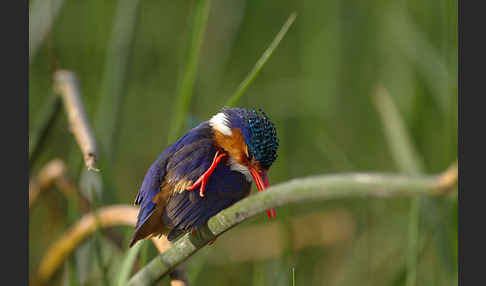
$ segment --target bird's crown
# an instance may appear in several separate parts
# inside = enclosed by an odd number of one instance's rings
[[[260,108],[261,117],[256,111],[252,110],[248,119],[248,127],[250,135],[247,142],[250,154],[264,167],[270,167],[277,157],[277,151],[279,143],[276,133],[276,130],[273,124],[268,118],[264,112]]]
[[[274,124],[269,119],[265,113],[260,108],[258,111],[239,108],[225,108],[218,114],[220,118],[224,118],[224,123],[228,129],[239,128],[243,135],[246,144],[248,148],[249,159],[254,159],[259,162],[260,166],[264,168],[269,168],[277,158],[277,153],[279,142]]]

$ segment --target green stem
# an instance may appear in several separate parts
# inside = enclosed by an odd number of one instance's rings
[[[140,243],[138,244],[142,244],[142,248],[140,251],[140,257],[139,261],[140,267],[142,267],[146,265],[146,264],[149,260],[149,249],[150,251],[149,245],[150,247],[149,243]]]
[[[41,113],[37,119],[38,124],[34,127],[29,137],[29,164],[32,166],[40,153],[44,142],[47,137],[48,133],[53,125],[57,116],[60,112],[61,102],[60,98],[56,94],[52,94],[49,99]]]
[[[103,75],[103,79],[100,92],[100,100],[98,105],[94,122],[94,127],[104,154],[111,161],[117,143],[116,136],[116,132],[119,126],[119,113],[122,108],[123,100],[126,93],[125,87],[131,56],[131,51],[134,41],[140,0],[118,0],[114,22],[110,37],[108,49]]]
[[[375,103],[383,124],[386,139],[391,150],[392,155],[400,171],[410,174],[418,174],[422,172],[424,168],[422,159],[414,147],[411,137],[407,131],[405,123],[387,90],[383,87],[379,85],[375,97]],[[417,265],[420,213],[420,198],[416,197],[411,200],[411,206],[409,212],[408,239],[407,264],[407,271],[406,286],[416,286],[416,269]]]
[[[295,269],[293,266],[292,271],[292,285],[295,286],[296,285],[295,282]]]
[[[440,185],[440,177],[434,176],[416,176],[373,174],[340,174],[319,176],[290,180],[292,181],[273,186],[264,192],[258,193],[240,201],[211,218],[206,226],[202,228],[197,235],[186,234],[178,240],[166,251],[159,255],[133,276],[127,285],[150,285],[157,281],[204,246],[211,240],[244,221],[270,208],[305,201],[325,200],[361,196],[390,197],[408,195],[432,194]]]
[[[186,118],[193,93],[192,93],[195,81],[197,69],[199,61],[202,42],[204,38],[206,26],[210,8],[210,0],[196,0],[195,15],[193,19],[191,36],[186,64],[178,89],[178,100],[176,104],[173,124],[169,132],[168,141],[170,143],[176,140],[181,133],[183,128],[185,118]]]
[[[141,243],[137,243],[139,244],[134,245],[134,247],[130,248],[126,254],[122,264],[120,268],[119,275],[118,285],[121,286],[126,285],[127,282],[130,275],[130,273],[135,262],[138,254],[140,251],[142,247],[146,247],[146,245]]]
[[[374,100],[375,105],[380,116],[383,125],[385,138],[389,147],[394,161],[400,171],[411,174],[417,174],[422,172],[424,163],[415,148],[412,140],[407,130],[404,120],[401,116],[399,111],[388,91],[384,87],[380,86],[377,89]]]
[[[244,93],[255,79],[263,67],[269,59],[295,20],[297,15],[294,11],[289,17],[280,30],[274,39],[266,50],[256,63],[254,67],[243,81],[238,87],[236,91],[228,101],[226,105],[230,107],[234,107]]]
[[[55,20],[65,0],[37,0],[31,2],[29,14],[29,62],[32,63],[46,35],[50,31]]]
[[[101,272],[101,284],[105,286],[110,286],[110,282],[107,275],[107,268],[104,263],[103,258],[102,248],[101,231],[99,227],[97,227],[94,234],[93,241],[95,251],[95,257]],[[92,206],[94,212],[96,215],[99,207],[99,203],[97,199],[97,195],[92,185],[89,190],[93,201]],[[97,216],[95,216],[98,225],[100,225]]]
[[[416,285],[416,279],[418,256],[419,225],[420,219],[420,198],[413,198],[411,202],[409,213],[408,238],[407,268],[406,286],[412,286]]]

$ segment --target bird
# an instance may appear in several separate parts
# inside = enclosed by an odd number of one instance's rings
[[[139,240],[165,235],[169,241],[173,241],[185,233],[195,233],[200,227],[204,226],[211,217],[249,195],[252,183],[254,181],[259,192],[269,187],[268,171],[277,158],[279,142],[275,126],[262,110],[224,107],[208,120],[201,123],[189,131],[166,149],[152,164],[147,171],[137,195],[134,204],[140,206],[134,232],[129,243],[130,248]],[[276,219],[275,209],[266,210],[269,219]]]

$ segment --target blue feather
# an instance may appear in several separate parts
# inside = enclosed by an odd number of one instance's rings
[[[137,220],[136,231],[138,231],[152,214],[155,209],[155,205],[152,200],[160,192],[160,188],[164,180],[170,179],[176,181],[186,178],[189,174],[192,181],[205,171],[197,170],[199,166],[202,170],[206,165],[197,166],[194,162],[190,161],[191,156],[187,156],[187,152],[196,152],[198,148],[192,148],[197,142],[210,140],[212,132],[207,120],[191,130],[182,137],[163,152],[155,162],[150,167],[145,176],[141,187],[135,200],[135,205],[140,205],[140,209]],[[169,169],[176,176],[172,178],[166,178]],[[210,156],[208,153],[205,157]]]
[[[150,167],[145,177],[136,199],[135,203],[141,205],[139,213],[135,233],[131,243],[155,231],[151,228],[158,223],[165,228],[164,232],[169,230],[168,239],[172,240],[185,232],[196,230],[207,222],[211,217],[245,197],[249,195],[251,184],[242,173],[231,170],[225,158],[219,163],[210,177],[205,188],[204,197],[200,197],[199,192],[200,186],[192,191],[185,190],[174,192],[175,187],[179,182],[190,181],[195,182],[210,167],[217,150],[213,140],[213,131],[207,120],[198,126],[192,129],[166,150]],[[232,109],[222,109],[230,123],[230,128],[239,128],[249,149],[250,157],[254,157],[264,168],[269,168],[277,156],[278,141],[275,128],[264,113],[260,114],[253,110],[234,108]],[[158,208],[153,198],[161,192],[161,188],[163,184],[170,187],[163,189],[170,194],[164,194],[169,198],[166,204]],[[159,221],[150,220],[147,228],[137,233],[154,213],[162,216]]]
[[[198,189],[192,191],[188,191],[173,194],[165,209],[162,219],[165,225],[173,229],[167,238],[170,240],[174,239],[181,233],[195,230],[206,223],[207,220],[222,210],[230,206],[248,195],[250,191],[251,183],[247,181],[245,176],[238,172],[231,170],[226,164],[219,164],[210,178],[206,187],[204,197],[200,197]]]

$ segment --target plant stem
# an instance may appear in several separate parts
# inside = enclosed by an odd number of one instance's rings
[[[420,198],[412,198],[409,213],[408,238],[407,266],[407,271],[406,286],[416,286],[416,281],[418,250],[419,233],[420,211]]]
[[[98,211],[89,213],[85,215],[72,226],[56,241],[52,244],[46,252],[39,265],[36,276],[32,281],[31,285],[42,285],[46,284],[58,268],[65,260],[79,245],[99,228],[104,228],[123,225],[130,226],[134,226],[137,218],[138,208],[132,206],[122,205],[112,205],[107,207],[101,207]],[[153,241],[159,251],[164,250],[167,246],[164,239],[153,238]]]
[[[115,151],[116,143],[116,132],[119,126],[119,113],[121,109],[126,92],[125,86],[131,57],[131,51],[134,41],[137,22],[137,18],[140,4],[140,0],[119,0],[117,4],[116,12],[112,30],[110,36],[108,50],[103,75],[103,79],[100,92],[100,98],[95,117],[95,131],[103,152],[107,159],[111,160]]]
[[[275,50],[279,45],[281,41],[295,20],[297,15],[294,11],[289,17],[280,30],[274,39],[266,50],[256,63],[254,67],[243,81],[238,87],[236,91],[228,101],[226,105],[229,107],[234,107],[244,93],[252,83],[255,79],[263,67],[269,59]]]
[[[444,185],[440,185],[441,177],[437,176],[416,176],[373,174],[341,174],[318,176],[291,180],[291,181],[273,186],[264,192],[258,193],[240,201],[211,218],[206,226],[201,228],[197,235],[186,234],[178,240],[166,251],[154,259],[145,267],[132,277],[128,284],[132,286],[139,285],[150,285],[168,273],[174,268],[207,244],[211,240],[249,218],[261,213],[267,209],[293,203],[306,201],[325,200],[350,197],[363,196],[390,197],[409,195],[431,194],[438,193],[436,189],[440,187],[444,188]]]
[[[93,131],[84,107],[82,99],[80,86],[76,76],[73,72],[66,70],[60,70],[55,72],[55,90],[60,95],[63,100],[65,110],[69,120],[70,128],[83,154],[84,160],[88,170],[98,170],[95,166],[98,155],[97,146]]]
[[[382,86],[378,86],[374,98],[374,102],[381,119],[383,125],[385,138],[389,147],[394,161],[400,171],[411,174],[417,174],[423,172],[423,162],[417,151],[415,149],[411,137],[407,131],[404,121],[400,114],[398,109],[394,103],[392,98],[386,89]]]
[[[193,89],[195,81],[197,69],[199,61],[202,42],[204,38],[206,26],[210,8],[210,0],[198,0],[196,2],[195,13],[193,19],[191,36],[188,48],[188,53],[185,68],[180,81],[178,89],[178,95],[172,127],[169,131],[168,142],[171,143],[176,140],[181,133],[183,128],[185,118],[186,118],[193,93]]]
[[[419,174],[424,170],[422,158],[418,154],[414,147],[412,140],[406,128],[404,121],[387,90],[382,86],[378,86],[375,96],[375,103],[382,120],[386,138],[395,162],[400,170],[405,173],[412,174]],[[409,213],[408,238],[407,265],[407,271],[406,286],[416,286],[416,269],[417,265],[420,218],[420,206],[421,204],[420,197],[412,198]]]
[[[137,256],[141,249],[144,244],[140,243],[135,245],[130,249],[128,250],[126,254],[121,267],[120,267],[118,284],[117,285],[121,286],[126,285],[126,281],[127,282],[131,272],[132,267],[136,260]]]
[[[61,101],[60,97],[55,94],[51,94],[45,106],[40,115],[36,118],[36,122],[39,122],[33,129],[29,137],[29,165],[32,166],[36,160],[39,154],[45,140],[59,113],[61,105]]]
[[[29,61],[31,64],[35,57],[40,46],[46,35],[50,30],[65,0],[37,0],[32,2],[30,6],[29,17]]]
[[[295,269],[293,266],[292,271],[292,285],[295,286],[296,285],[295,282]]]

